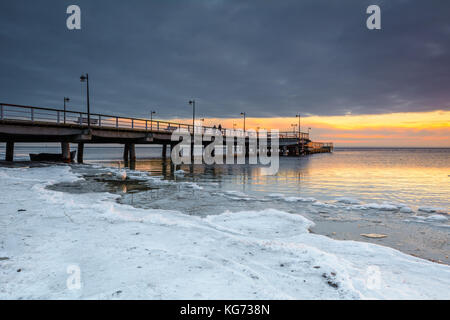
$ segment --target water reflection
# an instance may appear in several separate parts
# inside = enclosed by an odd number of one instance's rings
[[[152,175],[162,176],[166,179],[199,182],[213,182],[219,184],[225,190],[234,190],[250,192],[255,194],[282,193],[288,196],[297,196],[312,197],[322,200],[330,200],[340,197],[351,197],[367,202],[380,202],[387,201],[403,203],[417,207],[422,206],[437,206],[449,209],[448,198],[450,191],[450,149],[423,150],[409,149],[401,150],[338,150],[332,154],[319,154],[302,158],[280,158],[280,169],[277,175],[269,176],[262,174],[260,165],[182,165],[175,168],[169,160],[158,159],[140,160],[132,164],[132,169],[148,172]],[[184,170],[184,175],[176,175],[175,170]],[[101,162],[108,166],[118,166],[111,162]]]

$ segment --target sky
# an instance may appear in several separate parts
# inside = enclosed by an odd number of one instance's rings
[[[57,108],[62,108],[64,95],[70,97],[69,109],[85,110],[85,90],[79,79],[82,73],[89,72],[92,112],[125,116],[148,117],[151,110],[157,111],[155,118],[190,121],[193,112],[187,101],[195,98],[197,117],[206,118],[205,123],[242,126],[241,112],[247,113],[247,127],[294,129],[291,125],[298,122],[297,113],[302,115],[301,129],[306,132],[310,126],[314,140],[335,142],[339,146],[385,146],[450,147],[450,2],[446,0],[341,0],[215,0],[79,1],[43,0],[39,1],[5,0],[0,2],[0,102]],[[81,7],[81,30],[68,30],[66,26],[66,8],[73,3]],[[366,8],[373,3],[381,7],[381,30],[368,30],[366,26]]]

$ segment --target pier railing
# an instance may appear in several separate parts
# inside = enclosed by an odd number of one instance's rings
[[[39,124],[55,124],[63,126],[73,126],[88,127],[88,118],[90,123],[89,127],[140,130],[152,132],[162,132],[169,133],[179,129],[183,129],[189,132],[194,132],[193,124],[188,124],[140,118],[125,117],[94,113],[90,113],[82,112],[41,107],[28,106],[12,104],[0,103],[0,121],[7,120],[29,122]],[[279,138],[288,138],[305,140],[309,140],[309,134],[305,133],[289,131],[279,132]],[[255,131],[249,130],[245,131],[237,129],[233,130],[244,137],[255,136]],[[209,129],[218,130],[214,127],[202,126],[204,132]],[[222,135],[226,135],[227,130],[232,130],[225,128],[221,128]],[[198,130],[198,125],[194,129]],[[268,135],[270,138],[270,131]]]
[[[322,149],[326,148],[333,149],[333,143],[329,142],[310,142],[307,144],[308,148],[315,149]]]

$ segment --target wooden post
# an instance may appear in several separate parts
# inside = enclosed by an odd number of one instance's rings
[[[83,163],[84,144],[85,143],[78,143],[77,154],[77,162],[79,163]]]
[[[14,157],[14,142],[12,141],[8,141],[6,144],[6,153],[5,160],[11,162],[12,162]]]
[[[132,163],[136,161],[136,157],[135,144],[130,144],[129,151],[130,158],[130,162],[132,162]]]
[[[63,161],[67,163],[71,162],[70,151],[70,146],[69,142],[61,142],[62,157]]]

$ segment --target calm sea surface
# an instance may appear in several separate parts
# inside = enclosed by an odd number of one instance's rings
[[[314,221],[317,225],[310,231],[330,236],[337,239],[365,241],[390,246],[411,254],[449,264],[450,204],[450,149],[337,149],[331,154],[319,154],[301,158],[281,157],[279,173],[275,176],[261,176],[261,167],[248,165],[180,166],[185,174],[174,174],[169,163],[157,158],[161,153],[160,148],[137,147],[138,160],[136,170],[172,183],[165,184],[134,178],[132,172],[126,181],[117,181],[102,175],[101,167],[118,167],[122,154],[122,149],[118,147],[86,147],[85,152],[86,162],[96,166],[84,166],[74,165],[73,169],[87,176],[87,182],[81,185],[67,186],[56,186],[61,190],[71,192],[102,191],[116,192],[122,195],[121,202],[144,208],[174,209],[189,214],[202,216],[230,211],[262,210],[272,208],[296,214],[301,214]],[[59,147],[25,147],[18,145],[15,155],[17,160],[27,160],[28,153],[47,152],[59,152]],[[382,234],[388,236],[381,239],[367,238],[361,235],[369,233]]]

